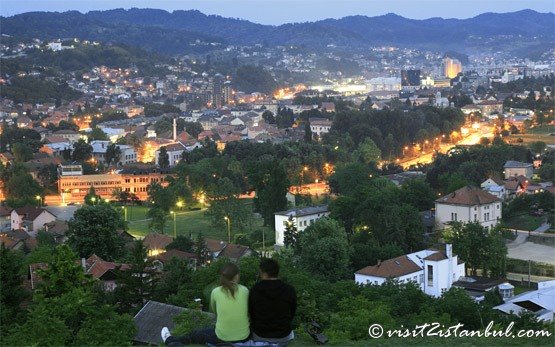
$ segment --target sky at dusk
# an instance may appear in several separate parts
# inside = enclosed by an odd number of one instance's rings
[[[58,11],[77,10],[83,12],[94,10],[103,10],[117,8],[156,8],[170,11],[196,9],[204,13],[246,19],[258,23],[274,25],[293,22],[313,21],[326,18],[338,18],[350,15],[360,15],[375,16],[392,12],[408,18],[421,19],[433,17],[454,18],[467,18],[486,12],[511,12],[529,8],[541,12],[555,12],[555,1],[551,0],[435,0],[285,0],[278,1],[274,0],[164,0],[10,0],[1,0],[0,5],[0,13],[4,16],[9,16],[20,13],[32,11]]]

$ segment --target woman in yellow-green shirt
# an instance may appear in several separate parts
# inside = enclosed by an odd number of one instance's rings
[[[187,335],[178,337],[171,336],[170,332],[166,327],[162,329],[162,338],[167,346],[177,346],[191,344],[217,344],[227,342],[240,342],[248,340],[250,333],[248,311],[248,300],[249,292],[247,288],[239,284],[239,268],[234,263],[228,263],[221,269],[220,286],[212,289],[210,300],[210,310],[216,314],[217,318],[215,327],[194,331]]]

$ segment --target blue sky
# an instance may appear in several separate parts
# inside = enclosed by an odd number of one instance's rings
[[[292,22],[312,21],[327,18],[338,18],[350,15],[362,15],[375,16],[392,12],[409,18],[420,19],[433,17],[454,18],[468,18],[484,12],[511,12],[529,8],[541,12],[555,12],[555,1],[550,0],[386,0],[250,0],[104,0],[0,0],[0,12],[4,17],[19,13],[33,11],[57,11],[78,10],[82,12],[119,8],[129,8],[133,7],[165,9],[169,11],[179,9],[197,9],[205,13],[245,19],[258,23],[275,25]]]

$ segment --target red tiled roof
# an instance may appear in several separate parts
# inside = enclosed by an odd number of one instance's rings
[[[377,265],[373,266],[369,266],[364,268],[357,271],[356,274],[386,278],[393,277],[397,277],[420,271],[421,269],[418,265],[411,260],[405,255],[401,256],[384,261]]]
[[[213,253],[221,251],[226,245],[226,242],[218,240],[206,238],[205,241],[207,247],[209,251]]]
[[[174,257],[182,260],[196,259],[197,256],[195,254],[178,250],[174,249],[172,249],[165,252],[159,254],[155,256],[155,259],[159,260],[163,263],[168,262]]]
[[[432,254],[424,258],[424,260],[437,261],[448,259],[446,255],[442,252],[441,251]]]
[[[247,254],[251,250],[250,247],[245,246],[236,244],[228,244],[221,252],[218,256],[219,257],[223,257],[228,258],[234,260],[238,259]]]
[[[143,243],[149,250],[160,249],[165,249],[169,244],[173,242],[173,238],[169,236],[161,234],[155,233],[150,233],[143,239]]]
[[[471,206],[478,205],[488,204],[501,201],[500,199],[493,195],[476,187],[468,186],[459,189],[454,192],[447,195],[436,200],[437,203]]]

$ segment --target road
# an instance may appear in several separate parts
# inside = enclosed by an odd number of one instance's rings
[[[439,152],[443,153],[447,153],[451,149],[459,145],[474,145],[479,143],[482,137],[493,138],[494,134],[494,127],[490,126],[486,124],[480,124],[480,130],[472,133],[467,136],[455,144],[440,144]],[[428,151],[415,158],[410,159],[399,163],[404,169],[408,169],[411,166],[421,164],[430,164],[433,160],[434,151]]]

